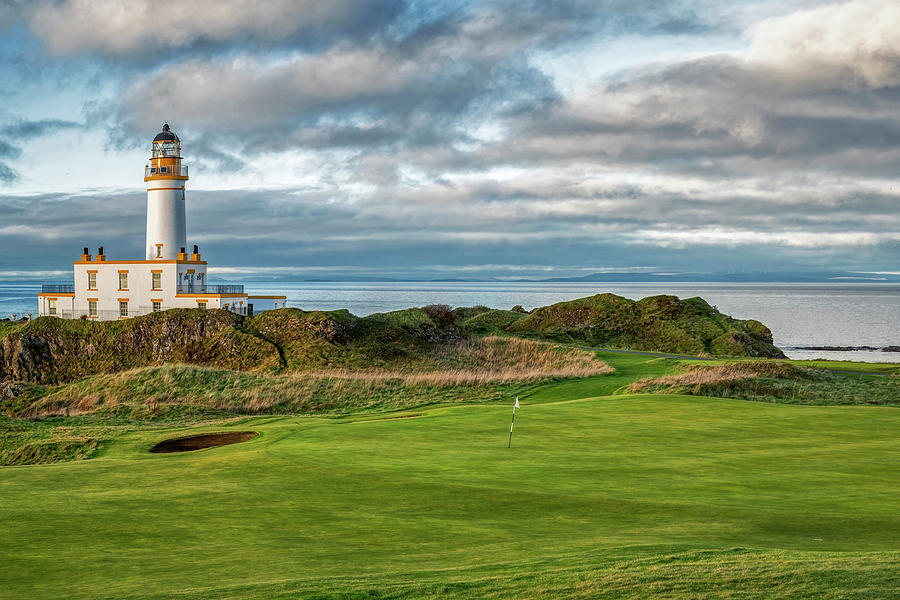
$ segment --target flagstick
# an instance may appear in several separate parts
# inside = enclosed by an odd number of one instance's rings
[[[508,448],[512,447],[511,446],[511,439],[513,431],[515,414],[516,410],[519,406],[518,399],[517,395],[512,415],[512,418],[510,430],[508,442]]]

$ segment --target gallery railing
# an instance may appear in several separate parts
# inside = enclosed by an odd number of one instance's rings
[[[75,293],[75,288],[74,284],[42,284],[42,293]]]
[[[172,166],[153,167],[149,166],[145,166],[145,177],[157,176],[161,177],[167,175],[173,176],[188,177],[188,165],[181,165],[180,167]]]

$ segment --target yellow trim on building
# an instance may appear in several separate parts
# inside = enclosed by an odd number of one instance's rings
[[[143,178],[145,182],[153,180],[180,180],[187,181],[189,178],[185,176],[170,174],[164,174],[160,175],[155,175]],[[182,188],[176,188],[179,189],[184,189]],[[176,189],[175,187],[171,189]]]
[[[256,295],[254,296],[248,296],[248,299],[286,299],[286,296],[274,296],[260,295]]]
[[[58,297],[73,297],[76,295],[73,293],[38,293],[38,297],[44,297],[55,301]]]
[[[128,260],[106,261],[102,261],[108,264],[122,264],[124,265],[131,264],[135,265],[152,263],[153,264],[174,264],[178,263],[203,265],[207,264],[207,261],[196,261],[169,259],[153,259],[149,260]],[[98,261],[74,261],[73,264],[94,264]]]

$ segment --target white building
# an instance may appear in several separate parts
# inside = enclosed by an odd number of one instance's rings
[[[243,285],[207,285],[207,262],[201,259],[198,247],[194,245],[191,253],[187,253],[185,209],[185,185],[188,179],[188,166],[182,164],[180,140],[166,123],[152,143],[150,164],[146,165],[144,181],[148,183],[146,245],[145,260],[107,260],[101,247],[95,257],[85,247],[79,261],[74,261],[74,284],[45,284],[38,298],[38,315],[103,320],[121,319],[173,308],[222,308],[245,315],[285,307],[286,296],[251,296],[245,293]]]

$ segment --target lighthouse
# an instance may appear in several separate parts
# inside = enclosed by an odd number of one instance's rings
[[[197,244],[187,251],[185,209],[185,185],[188,179],[188,167],[182,164],[180,139],[166,123],[152,141],[150,163],[145,165],[144,180],[147,185],[147,218],[145,259],[123,260],[108,258],[101,245],[94,256],[87,246],[87,240],[78,260],[73,262],[73,283],[45,283],[38,295],[38,312],[40,316],[101,321],[131,318],[170,309],[222,309],[245,316],[286,307],[286,296],[250,296],[241,284],[208,284],[207,261],[203,261]],[[104,231],[99,227],[86,234],[94,237]]]
[[[147,184],[146,260],[175,260],[186,247],[185,186],[188,179],[188,166],[182,164],[180,140],[166,122],[152,141],[150,163],[145,166],[145,175],[144,180]]]

